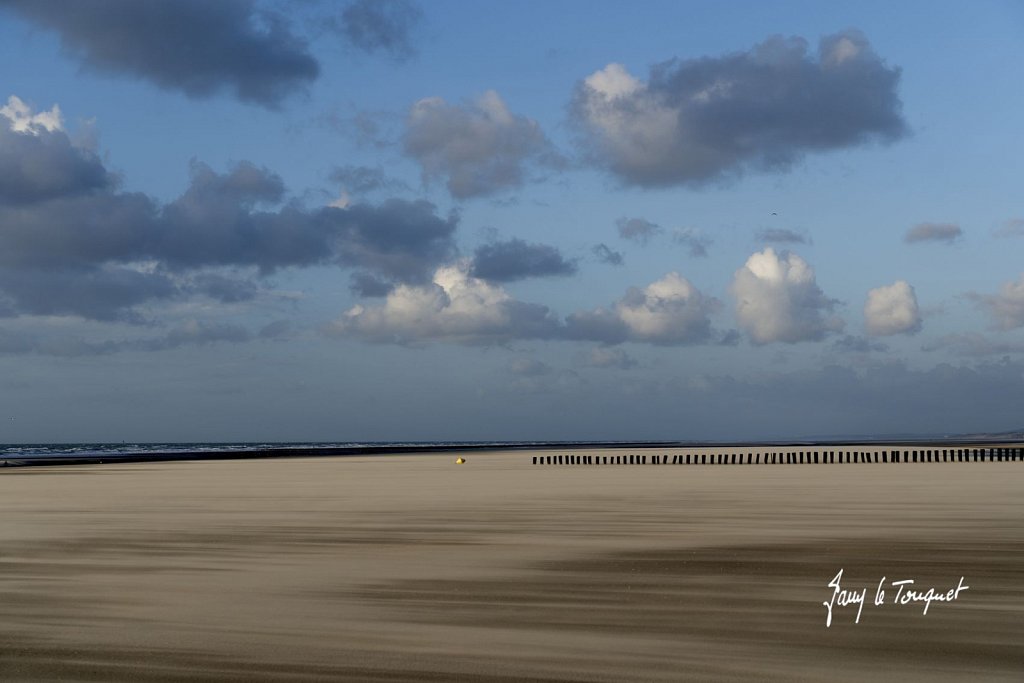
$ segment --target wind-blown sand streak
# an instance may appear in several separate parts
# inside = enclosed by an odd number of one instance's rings
[[[0,474],[0,680],[181,680],[565,681],[600,680],[1019,680],[1024,672],[1024,485],[1021,462],[877,467],[533,467],[530,452],[472,454],[458,467],[453,454],[212,462],[190,462],[12,469]],[[970,588],[956,603],[933,604],[925,617],[918,606],[865,606],[859,625],[848,607],[825,629],[827,584],[841,567],[850,586],[873,588],[880,579],[912,578],[923,586],[949,586],[963,574]]]

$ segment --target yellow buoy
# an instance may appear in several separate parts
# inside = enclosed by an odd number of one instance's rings
[[[457,465],[458,464],[463,464],[466,462],[464,458],[460,457],[455,461]]]

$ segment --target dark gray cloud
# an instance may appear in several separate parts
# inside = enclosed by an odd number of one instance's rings
[[[266,276],[282,268],[335,264],[364,270],[385,281],[426,283],[436,267],[457,255],[454,239],[458,216],[438,217],[432,204],[393,199],[380,203],[310,209],[285,201],[285,188],[280,176],[244,161],[224,174],[194,161],[189,186],[181,196],[164,206],[144,194],[121,192],[97,160],[71,146],[65,133],[57,128],[15,131],[13,123],[0,134],[17,142],[41,140],[65,152],[35,166],[34,145],[13,144],[0,153],[12,169],[33,168],[33,174],[0,178],[0,297],[7,309],[28,314],[75,314],[100,320],[137,319],[131,308],[148,301],[202,295],[231,303],[253,298],[260,285],[245,279],[212,272],[220,268],[251,268]],[[84,166],[95,182],[68,181]]]
[[[369,273],[359,271],[354,273],[350,277],[350,290],[354,293],[362,297],[383,297],[388,295],[394,287],[393,283],[379,278]]]
[[[149,273],[119,266],[104,265],[100,266],[71,266],[59,268],[16,268],[0,267],[0,289],[10,300],[18,313],[36,315],[76,315],[97,320],[139,322],[143,320],[131,308],[148,301],[170,299],[181,295],[181,290],[173,279],[162,273]]]
[[[103,192],[59,198],[26,206],[11,206],[0,204],[0,223],[4,228],[0,233],[0,268],[30,267],[49,268],[85,268],[108,262],[125,262],[144,258],[158,228],[159,211],[155,202],[145,195],[134,193]]]
[[[191,278],[189,289],[194,292],[224,303],[238,303],[253,300],[260,291],[260,286],[250,279],[244,278],[229,277],[219,273],[201,273]]]
[[[74,146],[62,130],[35,129],[31,132],[17,132],[0,116],[0,204],[26,204],[56,197],[78,195],[107,188],[114,184],[114,180],[94,153]]]
[[[397,61],[404,61],[414,56],[413,33],[422,19],[422,12],[419,6],[410,0],[354,0],[343,10],[338,28],[350,44],[356,48],[370,54],[380,52],[385,53]]]
[[[205,97],[228,90],[241,100],[274,107],[290,94],[302,89],[319,75],[319,66],[302,39],[293,34],[282,16],[256,10],[253,0],[176,0],[169,2],[146,0],[0,0],[0,7],[9,7],[30,21],[59,32],[64,51],[81,62],[85,68],[103,73],[125,74],[145,79],[164,89],[180,90],[191,97]]]
[[[620,237],[637,243],[645,246],[652,238],[662,233],[664,228],[643,218],[627,218],[623,217],[616,220],[618,232]]]
[[[903,240],[908,244],[927,242],[942,242],[947,244],[951,244],[963,236],[963,232],[959,225],[944,223],[921,223],[908,230]]]
[[[422,99],[413,106],[407,118],[403,146],[405,154],[420,163],[424,181],[443,179],[453,197],[461,199],[490,195],[522,186],[531,168],[544,167],[561,167],[565,161],[555,151],[536,121],[512,113],[496,92],[490,90],[473,103],[452,106],[439,97]]]
[[[326,207],[310,211],[290,203],[275,211],[259,211],[259,204],[278,202],[284,189],[279,178],[268,171],[243,164],[222,176],[201,165],[194,169],[192,183],[184,195],[163,209],[160,238],[152,254],[175,267],[195,267],[215,265],[256,266],[265,274],[280,268],[331,263],[371,270],[389,279],[406,282],[426,282],[435,267],[451,259],[456,252],[453,239],[458,217],[439,218],[430,202],[390,199],[379,205],[355,204],[343,208]]]
[[[691,228],[679,228],[672,231],[672,242],[685,246],[688,250],[691,257],[700,258],[707,257],[708,253],[707,249],[714,242],[711,238]]]
[[[214,266],[256,266],[265,274],[284,267],[330,263],[374,269],[396,279],[422,281],[437,264],[450,259],[455,252],[453,237],[458,218],[438,218],[429,202],[392,199],[378,205],[357,204],[344,208],[326,207],[309,211],[291,203],[275,210],[265,210],[282,200],[284,188],[279,176],[244,162],[222,175],[203,164],[193,163],[191,183],[183,195],[161,208],[145,194],[109,192],[55,199],[28,207],[0,206],[0,219],[6,227],[0,238],[0,265],[62,265],[157,259],[173,270]]]
[[[624,258],[621,253],[613,250],[603,243],[599,243],[592,248],[592,252],[597,258],[601,262],[609,265],[620,266],[624,264]]]
[[[810,238],[799,232],[788,229],[769,228],[758,231],[756,235],[756,239],[761,242],[781,244],[811,244]]]
[[[336,262],[345,266],[368,269],[397,282],[412,283],[429,282],[432,273],[436,267],[451,260],[458,253],[453,239],[459,221],[456,213],[443,218],[436,215],[434,205],[423,200],[413,201],[390,199],[379,205],[357,204],[345,209],[328,208],[319,210],[313,217],[316,221],[325,223],[333,236],[333,250]]]
[[[628,185],[659,187],[702,183],[737,176],[747,169],[774,171],[790,169],[805,153],[853,147],[872,141],[892,142],[908,134],[897,89],[901,70],[885,65],[859,31],[851,30],[821,38],[816,54],[810,54],[805,39],[774,36],[746,52],[687,60],[674,59],[652,66],[647,82],[634,78],[620,64],[612,64],[577,84],[570,114],[586,155]]]
[[[510,282],[535,277],[560,276],[569,276],[577,273],[577,266],[574,261],[566,259],[557,248],[549,245],[527,243],[523,240],[517,238],[511,240],[483,245],[476,249],[470,272],[472,276],[495,282]]]
[[[380,168],[350,165],[337,167],[330,173],[330,179],[341,186],[346,192],[354,196],[362,196],[374,192],[384,190],[391,192],[396,192],[410,189],[408,185],[402,181],[389,176]]]

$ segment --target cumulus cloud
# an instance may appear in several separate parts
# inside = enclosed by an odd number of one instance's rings
[[[19,97],[11,96],[5,106],[0,109],[0,204],[26,204],[59,196],[81,194],[113,185],[113,180],[98,157],[93,152],[74,146],[63,128],[60,110],[56,105],[49,111],[34,113]]]
[[[663,229],[658,225],[643,218],[622,218],[617,219],[616,223],[619,235],[621,238],[635,242],[642,245],[646,245],[654,237],[662,233]]]
[[[892,284],[872,289],[868,293],[864,308],[865,328],[871,336],[886,336],[898,334],[913,334],[921,330],[922,320],[914,288],[901,279]]]
[[[703,294],[680,275],[673,272],[643,289],[631,288],[623,298],[610,307],[574,313],[562,321],[545,306],[517,301],[501,286],[471,275],[469,261],[438,268],[430,285],[400,284],[388,293],[382,306],[355,305],[325,329],[328,335],[361,339],[368,342],[410,345],[433,341],[481,345],[496,344],[529,339],[593,341],[613,345],[628,341],[661,345],[695,344],[713,341],[715,334],[710,325],[710,315],[720,307],[718,301]]]
[[[643,289],[630,288],[624,297],[610,307],[575,313],[567,318],[566,337],[573,339],[598,341],[608,344],[616,344],[629,341],[666,345],[696,344],[709,341],[712,337],[710,315],[720,307],[718,301],[703,294],[685,278],[674,271]]]
[[[629,369],[637,365],[637,361],[620,347],[596,347],[587,354],[585,360],[585,364],[590,367],[601,368],[608,368]]]
[[[519,187],[525,182],[529,168],[540,166],[559,166],[562,162],[536,121],[512,113],[497,92],[489,91],[472,103],[452,105],[437,97],[422,99],[413,106],[407,118],[403,145],[405,153],[420,164],[425,182],[443,178],[451,195],[459,199],[484,196]]]
[[[616,266],[620,266],[624,264],[624,258],[621,253],[613,250],[603,243],[599,243],[592,248],[592,252],[599,261],[606,264]]]
[[[161,88],[179,90],[191,97],[205,97],[228,90],[241,100],[272,107],[279,105],[285,97],[302,89],[319,75],[319,66],[302,39],[292,33],[281,15],[258,11],[251,0],[176,0],[172,2],[141,2],[137,0],[80,0],[70,3],[59,0],[0,0],[0,7],[9,7],[26,19],[59,33],[64,51],[82,63],[84,67],[100,73],[125,74],[148,80]]]
[[[739,325],[756,345],[778,342],[792,343],[823,339],[828,333],[842,330],[842,320],[828,315],[834,307],[835,302],[824,295],[817,283],[813,268],[797,254],[785,252],[777,253],[770,247],[751,256],[742,268],[736,271],[730,290],[736,302],[736,314]]]
[[[581,134],[581,145],[594,163],[611,171],[623,184],[650,187],[700,184],[742,173],[745,169],[788,170],[806,153],[852,147],[876,140],[889,143],[907,134],[897,90],[900,69],[888,66],[875,54],[864,34],[851,30],[821,38],[816,55],[809,54],[807,40],[774,36],[746,52],[687,60],[675,59],[652,66],[646,82],[633,76],[622,65],[612,63],[577,84],[572,104],[572,120]]]
[[[921,223],[908,230],[904,237],[904,241],[909,244],[924,242],[943,242],[947,244],[951,244],[962,236],[962,231],[959,225],[942,223]]]
[[[354,306],[326,329],[327,335],[358,338],[368,342],[412,345],[420,342],[439,341],[468,344],[486,344],[503,343],[514,339],[553,338],[559,333],[559,322],[546,306],[518,302],[502,288],[470,275],[467,263],[440,267],[435,273],[432,282],[426,285],[398,285],[388,294],[383,305],[376,307]]]
[[[1024,273],[1015,281],[1010,281],[1002,284],[998,293],[993,295],[973,293],[968,295],[990,315],[996,328],[1004,330],[1014,329],[1024,326]]]
[[[7,104],[0,108],[0,115],[8,120],[8,126],[11,131],[18,133],[27,133],[38,135],[44,132],[64,131],[62,118],[59,106],[55,105],[48,111],[34,112],[26,103],[16,96],[11,95],[8,99]]]
[[[688,250],[691,257],[699,258],[708,256],[707,248],[714,242],[711,238],[691,228],[678,228],[673,230],[672,235],[672,242],[685,246]]]
[[[575,274],[577,270],[576,263],[565,258],[557,248],[549,245],[527,243],[523,240],[516,238],[511,240],[486,244],[477,248],[474,255],[470,272],[472,276],[494,282],[510,282],[534,277],[567,276]]]
[[[806,236],[798,232],[787,229],[762,229],[756,235],[757,241],[780,244],[810,244],[811,240]]]
[[[356,0],[343,9],[338,28],[350,44],[360,50],[370,54],[378,52],[385,53],[397,61],[405,61],[415,54],[413,43],[413,33],[422,18],[422,12],[418,5],[410,0]]]
[[[102,320],[135,319],[130,309],[144,302],[199,294],[230,302],[253,297],[253,282],[214,273],[217,268],[252,269],[265,276],[283,268],[334,264],[359,269],[384,282],[426,283],[438,265],[452,261],[457,252],[454,239],[458,216],[439,217],[429,202],[392,199],[376,205],[360,203],[343,208],[325,207],[310,210],[285,200],[286,191],[280,176],[244,161],[222,174],[199,162],[192,163],[190,184],[180,197],[163,205],[145,194],[120,191],[96,156],[72,146],[66,133],[54,125],[27,124],[17,133],[12,122],[38,116],[25,111],[0,119],[0,143],[0,167],[11,171],[0,177],[0,294],[10,311],[32,314],[74,314]],[[58,152],[45,155],[40,147]]]

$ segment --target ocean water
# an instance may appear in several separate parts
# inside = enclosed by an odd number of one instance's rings
[[[498,447],[514,444],[507,442],[437,442],[237,442],[231,443],[209,442],[175,443],[72,443],[0,444],[0,459],[60,458],[90,458],[127,456],[205,454],[256,452],[277,452],[319,450],[327,452],[341,451],[384,450],[390,448],[411,449],[434,449],[447,447],[460,448],[477,446],[486,447]],[[513,445],[528,445],[522,441]]]
[[[410,441],[368,442],[255,442],[129,443],[66,443],[0,444],[0,466],[9,465],[72,462],[134,461],[155,460],[238,458],[245,457],[332,456],[379,454],[391,452],[409,453],[451,450],[551,447],[568,447],[630,445],[654,445],[649,442],[626,442],[476,441]]]

